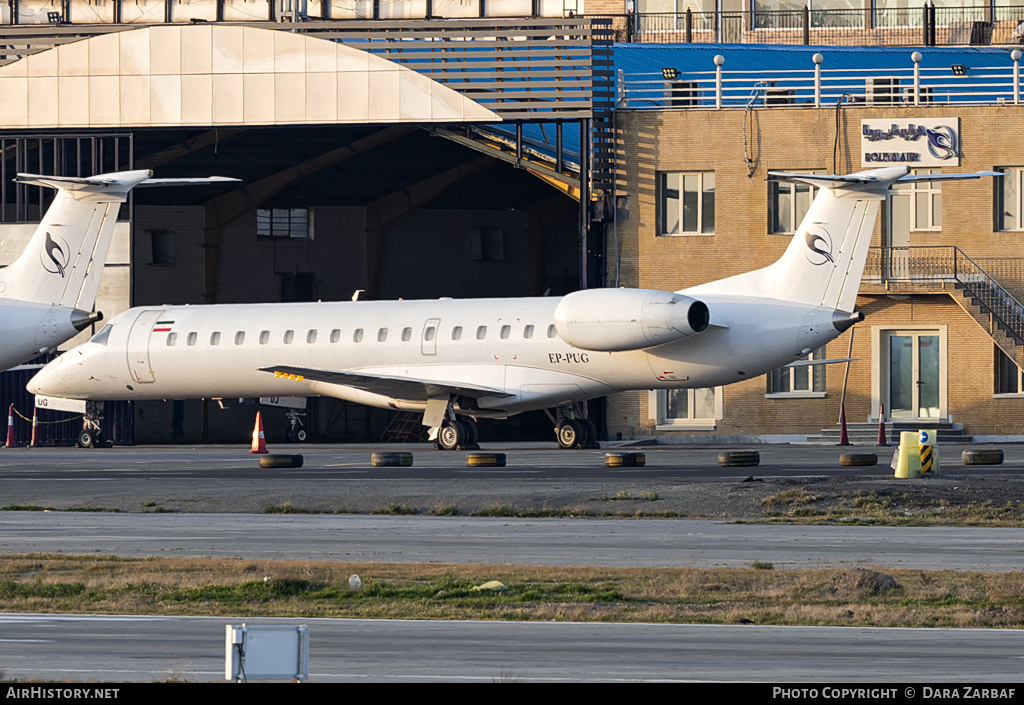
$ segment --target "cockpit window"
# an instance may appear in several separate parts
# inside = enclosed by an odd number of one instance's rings
[[[92,338],[90,342],[102,345],[106,345],[108,340],[109,335],[112,328],[112,324],[107,324],[97,333]]]

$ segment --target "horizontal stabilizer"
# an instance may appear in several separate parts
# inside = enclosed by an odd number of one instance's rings
[[[511,396],[506,390],[462,383],[431,380],[413,377],[403,377],[383,375],[372,375],[290,366],[269,366],[258,368],[262,371],[272,373],[279,377],[291,377],[298,380],[310,380],[345,386],[376,394],[402,399],[423,399],[452,394],[477,398],[487,396]]]
[[[1005,175],[1001,172],[989,171],[959,173],[909,174],[909,167],[890,167],[847,175],[822,175],[772,171],[768,172],[767,181],[778,181],[808,184],[820,188],[844,189],[875,185],[886,181],[909,182],[949,181],[955,180],[976,179],[987,176],[1000,177]],[[879,173],[893,171],[893,175],[903,172],[902,176],[894,179]]]
[[[856,361],[860,359],[857,358],[836,358],[838,359],[815,360],[802,360],[787,364],[783,367],[796,367],[831,364]]]
[[[233,178],[216,176],[204,178],[171,178],[153,179],[151,170],[138,170],[105,174],[89,177],[52,176],[23,173],[19,173],[14,180],[19,183],[28,184],[69,191],[87,191],[101,193],[108,191],[127,190],[133,187],[152,187],[209,184],[240,181]],[[139,181],[140,175],[144,179]]]

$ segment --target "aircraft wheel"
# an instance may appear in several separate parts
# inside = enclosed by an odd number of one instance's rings
[[[583,432],[582,444],[597,443],[598,441],[598,433],[596,425],[589,418],[578,419]]]
[[[457,421],[446,421],[439,431],[437,438],[437,447],[441,450],[457,450],[465,441],[467,433],[463,425]]]
[[[569,420],[561,424],[556,431],[559,447],[565,449],[571,449],[579,446],[583,437],[583,431],[579,422],[575,420]]]
[[[466,434],[465,445],[472,446],[478,445],[479,441],[479,430],[476,421],[468,418],[467,420],[459,422],[467,432]]]
[[[93,431],[89,430],[82,430],[79,435],[78,440],[78,446],[85,448],[93,448],[97,443],[97,438]]]
[[[291,428],[288,432],[287,437],[288,441],[294,443],[302,443],[306,441],[307,437],[307,433],[305,429],[301,428]]]

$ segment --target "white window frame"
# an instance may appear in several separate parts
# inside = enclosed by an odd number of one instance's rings
[[[998,347],[994,346],[995,354],[995,368],[994,391],[993,396],[997,398],[1024,398],[1024,372]],[[1001,384],[1001,377],[1000,372],[1007,363],[1016,367],[1016,392],[1007,392],[999,391]]]
[[[1010,232],[1019,232],[1024,231],[1024,167],[997,167],[996,171],[1003,172],[1005,176],[995,180],[996,196],[996,230]],[[1015,188],[1014,200],[1016,227],[1006,227],[1006,208],[1007,189],[1011,187]]]
[[[893,189],[905,193],[909,196],[909,210],[910,232],[941,232],[942,189],[940,181],[901,182],[896,184]],[[937,168],[933,169],[918,169],[912,170],[911,174],[939,174],[943,170]],[[919,195],[926,199],[927,207],[922,209],[918,205]]]
[[[715,171],[665,171],[658,174],[658,186],[657,219],[659,236],[713,236],[715,223]],[[696,227],[692,230],[683,230],[686,200],[682,181],[687,177],[697,176],[696,192]],[[710,217],[706,210],[704,202],[706,193],[710,193],[711,205]],[[675,216],[675,228],[671,230],[666,227],[670,213]],[[676,188],[670,188],[669,180],[673,178],[680,180]],[[674,191],[676,196],[670,199],[668,194]],[[710,189],[707,188],[707,182],[710,176]]]
[[[769,231],[773,234],[783,234],[792,235],[798,228],[818,192],[818,188],[808,184],[783,181],[770,181],[769,186]],[[780,200],[788,201],[789,209],[789,222],[784,224],[777,224],[778,204]],[[800,210],[797,194],[801,192],[808,193],[806,209]],[[787,169],[785,170],[800,173],[821,174],[825,171],[821,169]],[[787,189],[788,193],[780,193],[780,189]]]
[[[695,408],[694,397],[695,389],[673,390],[687,393],[687,406],[690,416],[686,418],[670,418],[666,416],[666,410],[668,406],[668,389],[650,390],[648,400],[649,414],[655,421],[655,429],[660,431],[683,430],[714,430],[717,426],[717,422],[724,418],[723,410],[723,388],[720,386],[711,388],[714,393],[714,418],[692,417]]]
[[[807,371],[807,389],[793,389],[796,367],[782,367],[767,374],[767,387],[766,398],[823,398],[828,395],[825,389],[826,379],[826,364],[801,366]],[[826,348],[823,346],[807,355],[802,356],[799,360],[826,360]],[[788,373],[784,382],[785,389],[776,389],[774,379],[781,371]],[[815,387],[819,388],[816,392]]]

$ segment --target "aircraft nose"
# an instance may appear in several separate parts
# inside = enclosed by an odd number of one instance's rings
[[[33,394],[45,396],[61,396],[62,388],[60,381],[63,376],[61,369],[61,361],[59,358],[44,367],[32,377],[26,386],[27,390]]]

